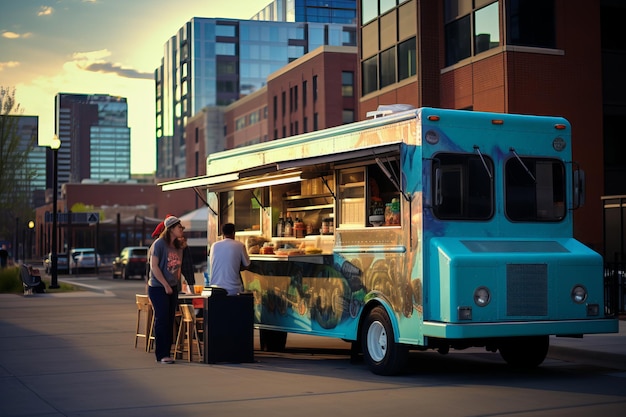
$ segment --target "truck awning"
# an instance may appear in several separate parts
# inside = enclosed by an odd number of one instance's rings
[[[162,191],[168,191],[191,188],[203,188],[212,185],[235,181],[239,179],[239,174],[237,173],[214,176],[199,176],[160,183],[156,184],[162,187]]]
[[[398,154],[402,142],[396,142],[382,145],[356,149],[348,151],[280,161],[241,171],[212,176],[208,175],[188,178],[159,183],[163,191],[168,191],[191,188],[209,188],[224,189],[229,183],[233,183],[233,188],[241,189],[259,187],[277,183],[285,183],[301,180],[300,174],[304,171],[311,175],[311,169],[305,168],[339,163],[343,161],[353,163],[360,161]]]

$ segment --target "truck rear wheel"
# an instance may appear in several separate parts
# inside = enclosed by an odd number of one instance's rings
[[[361,339],[362,345],[362,349],[365,361],[372,372],[379,375],[393,375],[399,373],[404,367],[408,358],[408,348],[395,342],[393,328],[389,317],[384,308],[380,307],[375,307],[366,318],[363,325]]]
[[[272,330],[264,329],[260,329],[260,338],[261,350],[266,350],[269,352],[282,352],[285,350],[287,337],[287,332]]]
[[[515,337],[509,338],[499,346],[500,356],[511,366],[515,368],[530,369],[538,367],[546,358],[549,347],[549,336]]]

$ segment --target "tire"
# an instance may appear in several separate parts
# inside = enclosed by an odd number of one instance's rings
[[[264,349],[269,352],[282,352],[285,350],[287,337],[287,332],[263,329],[260,329],[260,335],[261,349]]]
[[[408,347],[394,342],[394,333],[390,318],[384,308],[379,306],[374,308],[368,315],[365,320],[361,332],[361,341],[364,358],[371,372],[378,375],[394,375],[400,373],[404,368],[408,359]]]
[[[549,347],[549,336],[514,337],[506,340],[499,346],[500,355],[507,363],[510,367],[521,369],[534,369],[543,363],[547,355]]]

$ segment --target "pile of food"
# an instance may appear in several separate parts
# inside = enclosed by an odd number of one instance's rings
[[[249,254],[257,254],[261,253],[261,248],[269,241],[265,238],[261,236],[249,236],[246,243],[247,249]]]

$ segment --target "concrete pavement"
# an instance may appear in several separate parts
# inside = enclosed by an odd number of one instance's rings
[[[255,363],[206,365],[178,360],[175,365],[157,365],[153,354],[133,347],[133,334],[137,312],[135,304],[106,292],[84,291],[79,292],[23,296],[0,293],[0,417],[38,416],[109,416],[115,413],[121,416],[184,416],[209,415],[250,416],[252,409],[240,406],[235,411],[228,404],[242,401],[262,403],[280,397],[282,411],[276,410],[272,416],[299,414],[303,392],[317,392],[325,389],[329,383],[341,385],[336,388],[348,392],[351,388],[350,381],[367,381],[377,386],[393,380],[371,374],[363,364],[349,364],[348,343],[304,336],[290,337],[287,345],[292,348],[313,348],[308,352],[291,354],[300,355],[295,363],[282,361],[272,354],[255,351]],[[626,322],[621,320],[619,334],[591,335],[581,339],[552,338],[549,358],[605,367],[609,369],[626,371]],[[306,388],[293,383],[293,374],[302,374],[302,379],[306,378]],[[316,415],[325,413],[322,407]],[[343,377],[338,381],[336,377],[338,373]]]

